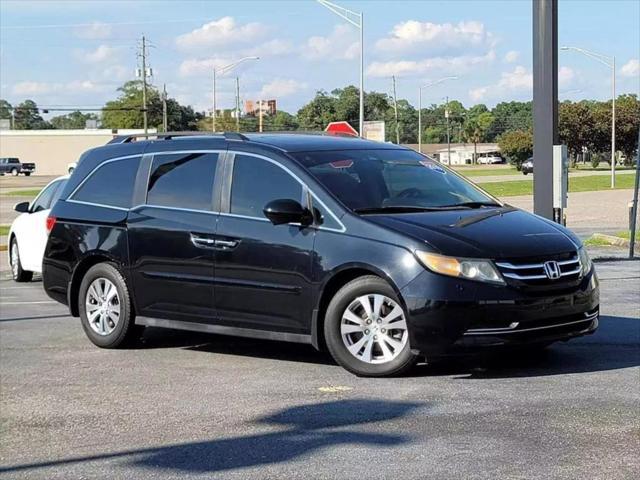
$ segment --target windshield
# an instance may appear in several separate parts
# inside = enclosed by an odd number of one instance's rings
[[[412,150],[358,150],[307,152],[293,154],[324,186],[353,211],[364,213],[368,211],[387,210],[397,212],[449,208],[479,208],[486,205],[501,206],[496,200],[480,190],[472,184],[439,163]]]

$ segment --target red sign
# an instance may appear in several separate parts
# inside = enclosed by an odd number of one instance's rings
[[[337,122],[331,122],[326,126],[325,132],[335,135],[343,135],[358,136],[358,132],[346,121],[339,121]]]

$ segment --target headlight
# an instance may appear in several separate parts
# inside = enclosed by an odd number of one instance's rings
[[[581,246],[578,250],[579,259],[581,267],[581,273],[583,276],[588,274],[591,270],[592,266],[592,262],[585,248]]]
[[[477,281],[502,285],[506,284],[499,273],[496,269],[491,261],[485,260],[451,257],[420,251],[416,251],[416,256],[424,266],[435,273]]]

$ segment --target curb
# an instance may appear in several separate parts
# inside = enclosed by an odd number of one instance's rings
[[[630,240],[606,234],[594,233],[591,238],[609,243],[611,245],[628,248],[630,245]],[[640,241],[636,240],[634,243],[640,247]]]
[[[7,245],[0,245],[0,251],[6,251],[7,249]]]

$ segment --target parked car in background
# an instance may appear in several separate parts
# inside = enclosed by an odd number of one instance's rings
[[[489,155],[485,156],[479,156],[477,160],[479,165],[480,164],[500,164],[504,163],[504,159],[498,155]]]
[[[25,176],[29,176],[35,171],[36,167],[35,163],[21,163],[19,159],[15,157],[5,157],[0,159],[0,174],[4,175],[9,174],[13,176],[17,176],[20,174],[24,174]]]
[[[523,162],[521,166],[521,170],[524,175],[526,175],[530,173],[533,174],[533,159],[532,157]]]
[[[65,176],[54,180],[45,187],[32,202],[22,202],[15,205],[14,209],[21,214],[13,221],[8,234],[8,260],[11,267],[13,279],[18,282],[30,281],[34,273],[40,273],[42,269],[42,260],[48,236],[47,231],[47,219],[51,208],[59,198],[69,177]]]
[[[579,238],[561,225],[504,204],[448,168],[410,149],[353,137],[280,134],[229,134],[181,137],[170,136],[134,142],[127,137],[85,153],[48,218],[49,237],[43,261],[43,285],[48,296],[68,306],[94,345],[115,349],[137,339],[145,325],[304,343],[327,349],[338,364],[357,375],[386,376],[406,371],[422,358],[432,359],[485,347],[503,346],[536,348],[594,332],[599,324],[599,287],[595,270]]]

